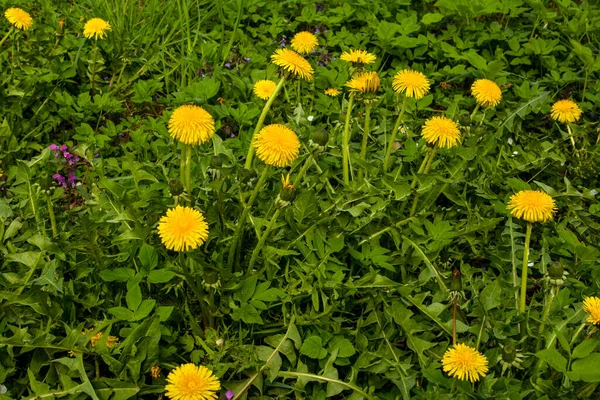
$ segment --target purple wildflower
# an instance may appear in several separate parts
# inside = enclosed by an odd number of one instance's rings
[[[280,46],[283,47],[285,47],[287,42],[286,38],[287,37],[283,36],[280,42]]]
[[[229,390],[225,393],[225,395],[227,399],[227,400],[231,400],[235,395],[235,393],[233,391]]]
[[[248,62],[247,63],[251,61],[251,58],[247,57],[243,59],[246,61],[244,62]]]
[[[80,161],[80,159],[77,155],[73,155],[73,154],[67,152],[65,155],[65,157],[67,161],[69,166],[72,166],[76,164]]]
[[[65,177],[60,174],[57,173],[53,175],[53,177],[56,181],[57,180],[58,185],[62,186],[64,188],[68,187],[67,186],[66,180]]]
[[[69,173],[68,180],[72,188],[75,188],[76,184],[75,180],[79,177],[74,175],[74,170],[70,170]]]
[[[224,65],[227,69],[231,69],[231,64],[232,63],[228,62]]]
[[[49,147],[49,149],[54,151],[54,157],[57,157],[59,154],[59,146],[55,144],[51,144]]]

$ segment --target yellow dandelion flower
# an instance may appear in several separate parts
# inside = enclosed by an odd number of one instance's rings
[[[190,207],[177,206],[176,208],[168,210],[166,215],[161,218],[158,225],[158,232],[162,242],[168,250],[182,251],[193,250],[204,244],[208,237],[208,226],[202,213]]]
[[[306,80],[311,81],[313,77],[314,70],[307,60],[292,50],[286,49],[277,49],[271,57],[272,62],[280,67],[296,76],[300,77]]]
[[[437,145],[442,148],[450,148],[457,145],[461,137],[458,124],[454,121],[444,116],[436,116],[427,120],[422,127],[422,136],[429,144]]]
[[[275,89],[277,85],[276,83],[270,80],[261,80],[256,82],[253,88],[253,92],[254,92],[256,96],[264,100],[268,100],[272,94]]]
[[[92,346],[93,347],[100,341],[103,336],[103,333],[101,332],[99,332],[90,338],[90,342]]]
[[[316,36],[311,33],[306,31],[302,31],[294,35],[291,41],[291,48],[300,54],[306,54],[310,53],[315,50],[318,45],[318,41]]]
[[[355,74],[353,78],[345,86],[349,87],[351,92],[372,93],[376,92],[380,86],[380,80],[376,72],[364,72]]]
[[[117,346],[118,344],[118,337],[110,335],[109,335],[106,340],[105,344],[108,349],[111,349]]]
[[[151,367],[151,369],[150,374],[152,378],[157,379],[160,377],[162,371],[160,367],[161,366],[155,365]]]
[[[512,215],[529,222],[545,222],[551,220],[557,209],[554,199],[549,195],[541,191],[531,190],[523,190],[511,196],[507,208],[510,210]]]
[[[214,375],[212,371],[203,366],[199,366],[189,363],[180,366],[170,372],[166,379],[167,385],[165,386],[166,396],[173,400],[213,400],[218,398],[217,391],[221,389],[221,385],[218,378]]]
[[[298,137],[292,130],[285,126],[280,124],[272,124],[264,127],[256,137],[253,144],[257,155],[261,160],[267,164],[282,167],[289,165],[298,157],[299,153],[300,143]]]
[[[570,100],[558,100],[552,107],[551,112],[551,116],[553,119],[563,123],[567,122],[571,123],[576,121],[582,116],[582,111],[578,105],[574,102]]]
[[[456,346],[446,351],[442,359],[442,367],[444,372],[448,373],[449,376],[457,378],[461,380],[467,380],[471,382],[475,382],[486,375],[488,371],[488,361],[485,356],[475,349],[463,344],[457,344]]]
[[[394,77],[392,84],[393,90],[397,93],[404,93],[408,97],[412,97],[416,99],[420,99],[428,93],[430,89],[430,83],[426,76],[422,73],[414,70],[405,69],[398,72]]]
[[[600,298],[593,296],[595,297],[587,297],[584,299],[583,308],[584,311],[589,314],[587,321],[588,323],[600,325]]]
[[[33,21],[29,13],[19,8],[10,8],[6,10],[4,15],[11,25],[12,24],[15,28],[26,31],[32,27]]]
[[[374,63],[376,59],[376,56],[364,50],[352,50],[348,52],[343,52],[340,57],[341,60],[353,63],[357,63],[366,64]]]
[[[195,145],[201,144],[211,139],[215,131],[215,125],[213,117],[205,110],[201,107],[193,105],[183,105],[175,110],[172,114],[168,123],[170,135],[184,144]]]
[[[93,18],[85,23],[84,28],[83,35],[88,39],[97,38],[104,39],[106,36],[106,32],[111,30],[110,24],[102,19],[98,18]]]
[[[502,92],[499,86],[494,82],[490,80],[486,79],[478,79],[473,83],[471,87],[471,91],[476,101],[480,106],[487,107],[494,107],[500,103],[502,96]]]
[[[335,88],[327,88],[324,93],[329,96],[331,97],[335,97],[341,94],[341,91]]]
[[[285,177],[282,173],[281,179],[282,185],[282,190],[288,190],[295,191],[296,189],[292,183],[291,184],[290,174],[289,174],[286,176]]]

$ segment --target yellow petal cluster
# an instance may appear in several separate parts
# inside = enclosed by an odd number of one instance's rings
[[[488,371],[488,361],[485,356],[475,349],[463,344],[457,344],[456,346],[446,351],[442,359],[442,368],[449,376],[457,378],[461,380],[466,380],[471,382],[475,382],[484,377]]]
[[[209,140],[213,135],[215,131],[215,125],[213,117],[205,110],[201,107],[193,105],[183,105],[175,110],[171,116],[168,125],[170,135],[177,140],[185,144],[192,145],[199,145]]]
[[[208,238],[208,225],[202,213],[190,207],[177,206],[173,209],[169,209],[166,214],[160,220],[158,226],[158,232],[162,242],[167,249],[180,252],[195,249],[202,245]]]
[[[335,88],[327,88],[324,93],[329,96],[331,97],[335,97],[342,93],[341,92],[341,91]]]
[[[348,52],[343,52],[340,57],[341,60],[353,63],[368,64],[376,62],[376,56],[364,50],[352,50]]]
[[[302,31],[295,34],[291,42],[291,48],[300,54],[306,54],[310,53],[316,49],[318,45],[318,39],[312,32]]]
[[[570,123],[576,122],[582,116],[582,111],[578,105],[574,102],[570,100],[558,100],[552,107],[551,112],[551,116],[553,119],[563,123],[567,122]]]
[[[253,92],[254,92],[256,96],[264,100],[268,100],[274,91],[277,85],[274,81],[268,80],[261,80],[256,82],[253,88]]]
[[[292,130],[285,126],[280,124],[272,124],[264,127],[262,129],[256,137],[253,143],[258,158],[267,164],[280,167],[288,166],[298,157],[299,153],[300,143],[298,137]]]
[[[454,121],[444,116],[436,116],[427,120],[422,127],[422,136],[428,143],[439,146],[441,148],[450,148],[457,145],[461,137],[458,124]]]
[[[430,83],[426,76],[422,73],[414,70],[405,69],[398,72],[394,77],[392,84],[393,90],[397,93],[403,93],[408,97],[412,97],[416,99],[420,99],[428,93],[430,89]]]
[[[556,205],[554,199],[549,195],[541,191],[533,190],[523,190],[511,196],[507,208],[511,211],[511,215],[529,222],[545,222],[551,220],[556,210]]]
[[[494,107],[500,103],[502,96],[502,92],[499,86],[494,82],[490,80],[486,79],[478,79],[473,83],[471,87],[471,91],[476,101],[480,106],[487,107]]]
[[[353,78],[345,86],[349,87],[351,92],[370,93],[375,93],[380,87],[380,79],[376,72],[371,71],[369,72],[363,72],[355,74]]]
[[[595,297],[585,297],[583,304],[583,310],[589,314],[587,321],[592,324],[600,325],[600,298],[593,296]]]
[[[167,383],[165,387],[166,397],[172,400],[214,400],[218,398],[217,391],[221,389],[221,385],[218,378],[214,375],[212,371],[203,366],[199,366],[189,363],[180,366],[170,372],[166,379]]]
[[[314,70],[308,61],[304,58],[292,50],[288,49],[277,49],[271,57],[272,62],[295,76],[302,78],[310,82],[313,78]]]
[[[26,31],[31,28],[33,24],[33,20],[29,13],[19,8],[8,8],[4,14],[6,18],[15,28],[20,29]]]
[[[104,39],[106,36],[106,32],[111,30],[110,24],[104,20],[100,18],[92,18],[84,24],[84,28],[83,35],[88,39],[96,38],[94,39]]]

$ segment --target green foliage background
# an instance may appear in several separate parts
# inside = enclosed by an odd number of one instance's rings
[[[157,398],[169,369],[190,361],[213,369],[225,387],[251,399],[340,399],[595,398],[600,380],[598,333],[586,325],[581,299],[600,293],[599,125],[600,8],[588,1],[486,0],[297,2],[265,0],[209,1],[181,0],[0,1],[0,9],[18,5],[34,17],[33,29],[12,35],[0,50],[0,361],[1,398]],[[295,83],[287,85],[267,116],[267,123],[284,123],[295,131],[303,144],[300,158],[292,168],[293,177],[311,151],[309,139],[320,128],[330,132],[329,145],[309,170],[292,205],[283,210],[253,271],[247,267],[259,233],[272,216],[283,169],[273,169],[247,221],[240,259],[233,269],[226,268],[227,249],[241,213],[240,194],[250,191],[242,161],[264,102],[251,95],[253,82],[279,77],[268,56],[299,30],[318,30],[320,48],[308,58],[316,68],[314,83],[303,83],[298,97]],[[193,201],[209,222],[209,241],[187,256],[193,280],[207,289],[207,298],[198,299],[184,280],[183,257],[164,249],[155,230],[158,219],[175,203],[167,182],[179,177],[180,151],[166,130],[170,114],[179,104],[200,104],[216,118],[217,132],[212,142],[193,149]],[[383,79],[378,104],[373,108],[367,163],[352,162],[367,175],[345,186],[341,179],[340,141],[347,95],[329,99],[322,91],[330,87],[342,88],[349,77],[348,65],[338,59],[342,50],[362,48],[378,55],[374,68]],[[559,208],[553,222],[533,225],[528,313],[516,312],[512,270],[521,268],[525,223],[511,218],[504,205],[515,191],[536,188],[553,195]],[[461,268],[464,293],[457,319],[459,341],[478,348],[491,361],[489,374],[477,385],[454,381],[441,371],[441,357],[452,342],[452,311],[446,287],[455,268]],[[390,79],[400,68],[421,70],[433,81],[431,94],[407,106],[406,128],[388,174],[380,172],[387,139],[398,111]],[[439,152],[430,174],[418,176],[420,197],[417,216],[408,219],[407,211],[414,194],[411,185],[425,152],[419,129],[425,119],[442,114],[461,122],[464,139],[459,147]],[[493,79],[503,87],[502,104],[469,120],[476,103],[468,91],[475,78]],[[47,147],[53,143],[66,145],[83,160],[75,168],[81,185],[63,190],[50,177],[66,168]],[[585,113],[574,127],[577,149],[573,151],[565,128],[548,117],[552,103],[567,97],[577,102]],[[539,332],[551,285],[542,279],[549,265],[558,260],[570,274],[550,307],[546,330]],[[93,58],[92,43],[81,36],[84,22],[95,16],[111,22],[112,30]],[[503,370],[497,361],[505,345],[514,345],[526,356],[522,369]],[[364,106],[358,103],[353,116],[353,153],[358,154]],[[222,168],[210,167],[211,156],[219,154],[225,159]],[[55,211],[58,235],[51,235],[49,209]],[[200,302],[210,307],[210,321],[201,321]],[[106,348],[108,334],[119,337],[117,348]],[[155,364],[164,370],[157,380],[149,375]],[[93,347],[88,340],[99,331],[104,338]],[[92,68],[96,70],[95,94],[89,86]],[[10,29],[3,18],[0,37]]]

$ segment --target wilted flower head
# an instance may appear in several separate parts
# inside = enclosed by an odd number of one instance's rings
[[[6,10],[4,15],[11,25],[12,24],[15,28],[26,31],[32,27],[33,21],[29,13],[19,8],[10,8]]]
[[[490,80],[486,79],[478,79],[473,83],[471,87],[471,91],[476,101],[480,106],[489,107],[494,107],[500,103],[502,96],[502,92],[499,86],[494,82]]]
[[[316,36],[312,32],[303,31],[294,35],[292,39],[291,44],[292,49],[301,54],[306,54],[310,53],[315,50],[318,45],[318,41]]]
[[[451,377],[455,377],[461,380],[467,380],[471,382],[475,382],[486,375],[488,371],[488,361],[485,356],[475,349],[463,344],[457,344],[456,346],[446,351],[442,359],[442,365],[443,371],[448,373]]]
[[[368,64],[375,62],[376,56],[364,50],[352,50],[348,52],[343,52],[340,57],[341,60],[353,63]]]
[[[190,363],[182,365],[171,371],[167,377],[167,385],[165,386],[166,396],[173,400],[210,400],[217,399],[217,392],[221,387],[219,380],[210,369],[203,366],[197,366]]]
[[[529,222],[545,222],[551,220],[556,210],[556,204],[553,198],[549,195],[541,191],[531,190],[523,190],[511,196],[507,207],[515,217],[523,219]]]
[[[158,225],[158,232],[161,239],[166,248],[170,250],[181,251],[194,250],[203,244],[208,239],[208,226],[201,212],[189,207],[178,206],[173,209],[169,209],[166,215],[161,218]]]
[[[551,116],[553,119],[563,123],[568,122],[570,123],[575,122],[581,117],[582,111],[576,103],[570,100],[558,100],[552,107],[551,112]]]
[[[289,165],[298,157],[299,153],[300,143],[298,137],[292,130],[285,126],[280,124],[273,124],[263,127],[256,137],[253,144],[256,151],[257,157],[267,164],[282,167]]]
[[[458,124],[454,121],[444,116],[436,116],[427,120],[422,127],[422,136],[429,144],[437,145],[441,148],[450,148],[457,145],[461,137]]]
[[[355,74],[353,78],[345,86],[349,87],[351,92],[370,93],[375,93],[379,89],[380,85],[380,80],[376,72],[370,71],[372,72],[362,72]]]
[[[152,378],[157,379],[159,378],[161,373],[161,369],[160,366],[156,365],[155,365],[151,367],[151,369],[150,374]]]
[[[170,135],[184,144],[193,145],[199,145],[209,140],[213,135],[215,131],[215,126],[213,117],[207,111],[201,107],[193,105],[183,105],[176,109],[172,114],[168,123]]]
[[[314,71],[309,62],[304,58],[292,50],[288,49],[277,49],[271,57],[272,62],[295,76],[302,78],[308,81],[312,81]]]
[[[83,35],[88,39],[97,38],[104,39],[106,36],[106,32],[111,30],[110,24],[102,19],[98,18],[92,18],[84,24],[84,28]]]
[[[428,93],[430,88],[430,83],[425,75],[420,72],[406,69],[398,72],[394,77],[392,84],[393,90],[397,93],[404,93],[408,97],[413,97],[416,99],[420,99]]]
[[[256,82],[253,88],[253,92],[254,92],[256,96],[264,100],[268,100],[274,91],[277,85],[276,83],[270,80],[261,80]]]

